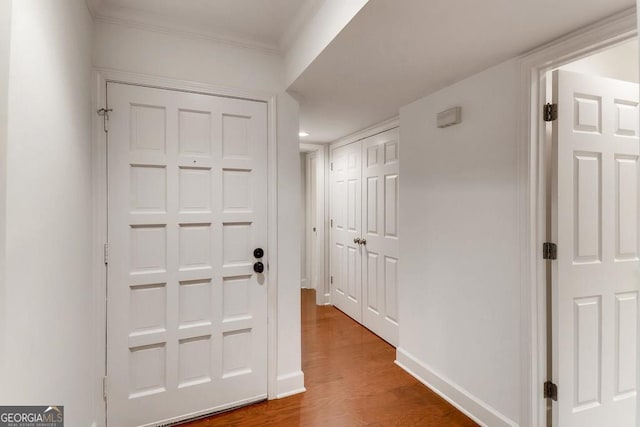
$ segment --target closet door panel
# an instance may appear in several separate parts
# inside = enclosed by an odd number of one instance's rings
[[[332,151],[332,159],[333,169],[331,175],[331,218],[332,222],[331,233],[331,274],[332,278],[331,289],[332,304],[360,323],[362,319],[362,248],[358,241],[361,235],[362,202],[361,165],[361,144],[360,142],[337,148]]]
[[[399,228],[398,220],[399,158],[399,130],[396,128],[345,146],[337,147],[332,150],[331,191],[331,296],[333,305],[344,312],[396,347],[398,342],[397,278],[399,261],[398,250]]]
[[[363,209],[362,216],[364,224],[362,237],[365,242],[361,246],[364,266],[363,271],[363,293],[362,324],[396,347],[398,342],[397,289],[398,252],[399,226],[398,222],[399,156],[399,129],[393,129],[362,141],[362,151],[365,161],[362,168],[363,196]]]

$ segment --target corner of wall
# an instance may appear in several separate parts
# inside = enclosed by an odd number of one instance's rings
[[[279,93],[277,97],[277,209],[277,321],[277,359],[275,391],[274,395],[278,398],[304,391],[303,376],[301,369],[300,267],[300,243],[298,237],[301,223],[299,178],[300,178],[299,156],[298,118],[299,106],[297,101],[286,93]]]
[[[288,397],[297,394],[305,392],[307,390],[304,386],[304,374],[302,371],[299,371],[292,373],[278,376],[277,381],[277,387],[276,398],[278,399]]]
[[[397,350],[395,363],[400,367],[427,387],[433,391],[477,423],[483,426],[500,427],[516,427],[519,425],[502,414],[492,407],[446,377],[438,373],[402,348],[398,347]]]

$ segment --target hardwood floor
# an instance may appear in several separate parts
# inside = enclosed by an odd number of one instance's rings
[[[319,307],[315,305],[315,292],[311,290],[302,290],[302,360],[307,392],[287,398],[260,403],[205,419],[184,424],[189,427],[234,426],[406,426],[476,426],[474,422],[394,364],[395,354],[394,348],[335,308],[329,306]]]

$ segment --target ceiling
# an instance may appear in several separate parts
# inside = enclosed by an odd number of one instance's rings
[[[288,88],[300,103],[300,129],[309,133],[304,142],[330,142],[397,115],[400,107],[485,69],[557,38],[572,31],[635,5],[635,0],[538,0],[534,1],[492,0],[370,0]],[[283,57],[304,27],[328,0],[86,0],[96,19],[124,21],[135,24],[204,36],[269,52]]]
[[[279,52],[286,48],[290,40],[321,0],[147,0],[88,0],[90,7],[96,15],[104,19],[112,18],[116,19],[141,22],[142,23],[188,30],[195,33],[206,34],[228,41],[233,41],[261,48],[269,49]]]
[[[370,0],[367,4],[289,88],[301,103],[300,128],[311,135],[304,140],[319,142],[330,142],[398,114],[400,107],[471,75],[605,17],[634,6],[636,0],[547,0],[525,1],[503,0],[404,0],[400,1]]]

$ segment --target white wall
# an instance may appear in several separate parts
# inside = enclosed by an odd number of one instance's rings
[[[517,106],[516,90],[518,71],[516,61],[512,60],[478,74],[402,108],[400,114],[401,141],[400,221],[404,231],[400,243],[401,261],[399,299],[400,320],[398,361],[490,426],[515,424],[520,420],[520,312],[519,251],[517,215]],[[436,128],[436,113],[455,106],[462,106],[463,124],[443,129]]]
[[[298,134],[299,130],[298,104],[296,100],[287,94],[280,94],[278,98],[278,267],[278,379],[278,395],[281,396],[304,390],[301,362],[300,274],[300,269],[298,260],[300,244],[299,236],[300,224],[303,219],[299,207],[299,138]]]
[[[300,280],[302,289],[310,286],[310,278],[309,273],[307,270],[307,231],[309,215],[307,203],[307,157],[306,153],[300,152],[300,210],[302,213],[302,218],[300,230],[300,261],[301,275]]]
[[[603,51],[560,67],[563,70],[592,75],[610,78],[636,83],[640,82],[638,72],[639,66],[638,39],[634,40]]]
[[[284,90],[282,60],[279,56],[256,49],[244,48],[196,37],[176,36],[161,31],[148,31],[123,25],[98,21],[96,27],[93,62],[96,67],[114,69],[229,87],[277,93]]]
[[[6,225],[5,221],[6,207],[5,203],[6,199],[6,151],[8,132],[8,100],[9,78],[9,68],[11,24],[12,0],[0,1],[0,373],[4,372],[5,324],[6,326],[5,307],[2,303],[5,299],[5,235]]]
[[[169,34],[165,32],[151,31],[113,23],[97,22],[96,27],[93,61],[96,67],[114,69],[220,86],[277,95],[278,229],[278,325],[277,394],[281,395],[303,390],[303,375],[301,371],[300,322],[300,251],[299,234],[302,218],[299,201],[300,185],[298,121],[298,103],[285,92],[282,57],[256,49],[238,47],[201,38]]]
[[[92,21],[83,0],[61,0],[55,1],[22,0],[13,2],[9,83],[6,210],[6,286],[1,302],[4,313],[6,349],[2,356],[0,398],[1,404],[64,404],[67,424],[71,426],[90,426],[93,420],[92,336],[91,239],[92,226],[91,189],[91,59]]]

